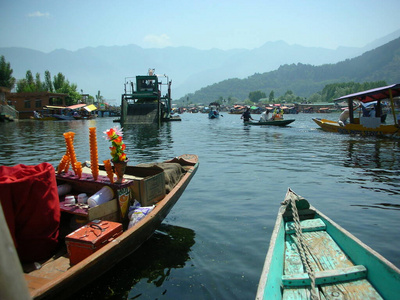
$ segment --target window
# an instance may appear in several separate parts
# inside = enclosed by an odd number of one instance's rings
[[[31,101],[29,100],[25,100],[24,103],[24,108],[31,108]]]
[[[37,99],[35,102],[35,108],[41,108],[42,106],[42,100],[41,99]]]

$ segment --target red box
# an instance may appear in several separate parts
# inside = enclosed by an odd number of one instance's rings
[[[122,234],[122,224],[116,222],[95,220],[81,227],[65,237],[65,239],[69,255],[71,265],[75,265],[104,246],[111,241],[117,237]]]

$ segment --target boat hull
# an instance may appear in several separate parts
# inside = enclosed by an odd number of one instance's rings
[[[308,247],[310,263],[314,271],[317,293],[330,294],[335,294],[342,299],[397,299],[400,292],[400,270],[387,260],[318,210],[311,206],[299,212],[303,234]],[[283,299],[287,297],[291,299],[310,299],[310,289],[311,283],[300,258],[298,248],[298,238],[290,226],[293,226],[288,214],[286,205],[282,205],[279,210],[259,284],[256,299]],[[289,189],[287,194],[296,194]]]
[[[380,125],[379,127],[373,128],[364,127],[363,125],[359,124],[348,124],[341,126],[338,122],[325,119],[313,118],[313,121],[325,131],[338,133],[345,134],[359,134],[365,136],[387,136],[394,135],[398,133],[400,128],[395,125]]]
[[[68,259],[64,259],[65,270],[59,273],[53,278],[39,278],[34,276],[34,272],[24,275],[32,298],[35,299],[62,299],[67,297],[78,291],[107,271],[124,258],[131,254],[137,249],[149,238],[159,226],[180,197],[196,172],[198,167],[198,159],[196,155],[184,155],[166,162],[179,162],[186,170],[186,172],[175,186],[163,199],[159,201],[154,209],[140,222],[125,231],[118,237],[88,257],[70,268]]]
[[[249,121],[243,123],[246,125],[250,125],[263,126],[285,126],[290,124],[294,122],[296,120],[292,119],[287,119],[289,120],[278,120],[263,122],[253,122]]]

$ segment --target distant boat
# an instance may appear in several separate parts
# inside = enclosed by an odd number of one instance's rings
[[[65,107],[51,106],[49,106],[43,107],[48,111],[57,109],[59,111],[50,115],[53,117],[59,120],[83,120],[96,118],[96,114],[93,112],[98,109],[97,108],[94,104],[88,105],[83,103],[81,104],[77,104]]]
[[[310,205],[308,201],[295,193],[289,188],[279,210],[259,283],[256,299],[390,299],[399,299],[400,291],[400,270],[387,260],[319,211]]]
[[[292,119],[289,119],[287,120],[274,120],[262,122],[256,122],[248,121],[244,122],[244,125],[264,126],[285,126],[289,124],[290,124],[296,120]]]
[[[210,104],[210,110],[208,114],[208,118],[211,119],[216,119],[220,117],[219,110],[218,111],[219,104],[213,105]]]
[[[313,118],[313,121],[325,131],[347,134],[359,134],[365,136],[390,136],[399,135],[400,131],[399,123],[394,107],[395,107],[393,98],[399,96],[400,96],[400,84],[394,84],[392,85],[386,86],[348,95],[335,99],[335,102],[344,101],[348,101],[348,108],[349,118],[348,123],[318,118]],[[354,112],[354,101],[358,101],[362,104],[367,104],[374,101],[376,104],[376,112],[375,116],[360,116],[356,119]],[[389,101],[393,117],[393,124],[387,124],[382,122],[382,120],[386,120],[385,113],[383,113],[382,108],[384,105],[383,101]]]

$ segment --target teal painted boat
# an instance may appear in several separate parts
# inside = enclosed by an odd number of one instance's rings
[[[397,267],[319,211],[310,205],[308,201],[295,193],[289,188],[280,208],[259,283],[256,299],[395,299],[399,299],[400,291],[400,271]]]
[[[293,119],[290,119],[286,120],[274,120],[263,122],[254,122],[248,121],[244,122],[244,125],[252,125],[261,126],[265,125],[272,126],[285,126],[289,124],[290,124],[296,120]]]

